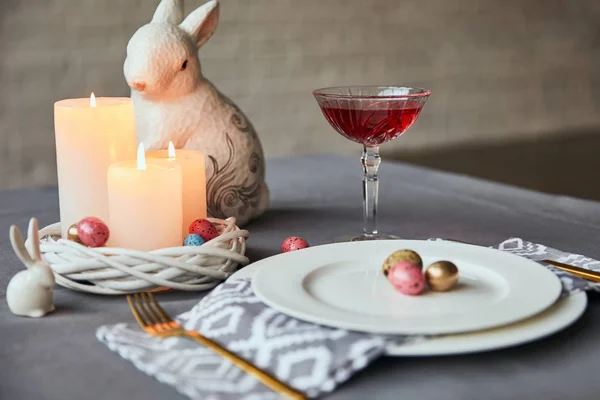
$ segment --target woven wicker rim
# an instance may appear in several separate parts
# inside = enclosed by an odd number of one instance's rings
[[[187,291],[199,291],[211,289],[236,271],[238,266],[248,264],[249,260],[245,255],[246,245],[245,240],[249,235],[248,231],[239,229],[235,224],[235,218],[223,219],[208,218],[221,234],[201,246],[185,246],[160,249],[148,252],[119,248],[102,247],[96,248],[89,248],[78,243],[60,237],[60,222],[41,228],[35,238],[28,237],[26,245],[29,250],[32,239],[39,240],[42,257],[50,266],[54,272],[57,284],[76,291],[107,295],[127,294],[151,290],[171,289]]]

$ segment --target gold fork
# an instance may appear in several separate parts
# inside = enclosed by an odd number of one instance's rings
[[[281,395],[291,399],[305,399],[306,397],[301,393],[281,382],[264,371],[219,345],[218,343],[202,335],[198,332],[185,329],[168,315],[158,303],[152,293],[145,292],[140,294],[128,295],[127,300],[134,315],[141,328],[149,334],[157,337],[164,338],[177,336],[184,337],[194,340],[212,350],[231,362],[239,368],[253,376],[265,385]]]

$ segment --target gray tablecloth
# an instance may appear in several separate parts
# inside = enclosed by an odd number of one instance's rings
[[[24,229],[30,216],[38,217],[42,225],[58,220],[57,192],[55,188],[0,192],[0,399],[170,399],[183,398],[172,389],[143,374],[97,341],[95,331],[98,326],[133,319],[124,298],[103,297],[74,293],[61,288],[55,292],[56,313],[39,320],[14,317],[8,310],[4,295],[8,281],[21,267],[8,242],[8,226],[14,222]],[[381,170],[380,230],[409,238],[445,237],[486,245],[497,243],[512,235],[564,250],[600,259],[600,203],[530,192],[506,186],[384,161]],[[575,325],[547,339],[507,350],[464,356],[420,358],[382,358],[328,397],[332,399],[504,399],[592,399],[600,397],[600,379],[596,378],[600,360],[600,300],[591,294],[589,309]],[[293,235],[303,236],[313,245],[331,242],[334,238],[361,230],[361,172],[358,157],[313,156],[273,160],[268,163],[268,179],[272,194],[272,207],[262,218],[250,225],[249,256],[254,260],[276,254],[283,238]],[[200,294],[172,293],[161,295],[166,308],[172,315],[187,310],[199,300]]]

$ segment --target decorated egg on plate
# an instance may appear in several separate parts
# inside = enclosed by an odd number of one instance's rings
[[[433,291],[446,291],[451,289],[457,284],[459,276],[459,271],[455,264],[449,261],[438,261],[427,267],[425,274],[427,282]]]
[[[109,238],[110,234],[108,226],[98,218],[94,217],[86,217],[77,223],[77,235],[81,243],[89,247],[100,247],[105,245]]]
[[[392,266],[397,263],[401,261],[407,261],[417,266],[422,270],[423,264],[422,260],[418,253],[414,251],[405,249],[406,250],[399,250],[393,253],[387,257],[382,266],[383,274],[387,277]]]
[[[205,240],[200,235],[196,234],[187,234],[185,238],[183,244],[185,246],[200,246],[205,243]]]
[[[396,263],[391,267],[404,270],[412,269],[416,269],[419,271],[421,271],[421,266],[414,264],[408,261],[401,261]]]
[[[390,282],[394,287],[397,290],[403,294],[412,296],[420,294],[424,289],[426,284],[425,279],[420,267],[408,262],[399,262],[394,264],[389,271],[388,278]]]
[[[211,222],[205,219],[197,219],[190,224],[189,231],[190,234],[195,234],[199,235],[207,242],[219,236],[219,234],[217,230]]]
[[[286,252],[296,251],[302,249],[310,247],[308,243],[305,239],[295,236],[284,239],[280,247],[281,252],[285,253]]]

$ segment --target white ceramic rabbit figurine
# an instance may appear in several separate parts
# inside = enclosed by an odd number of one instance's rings
[[[265,172],[263,152],[260,141],[252,125],[238,107],[203,76],[197,50],[211,37],[217,26],[219,15],[219,3],[215,0],[210,1],[194,11],[183,20],[183,0],[162,0],[158,6],[151,22],[137,30],[128,43],[124,71],[125,78],[132,91],[131,95],[135,108],[138,140],[149,150],[167,148],[170,140],[178,148],[187,148],[201,151],[208,157],[207,170],[207,206],[209,215],[220,218],[236,217],[238,225],[242,225],[266,211],[269,199],[269,191],[264,179]]]
[[[56,281],[52,270],[41,258],[39,246],[38,223],[36,219],[32,218],[29,225],[28,236],[30,243],[31,251],[26,249],[24,240],[18,228],[14,224],[10,229],[10,238],[13,249],[19,258],[28,269],[19,272],[10,280],[6,292],[7,303],[12,313],[19,316],[40,317],[54,310],[53,299],[53,288]]]

